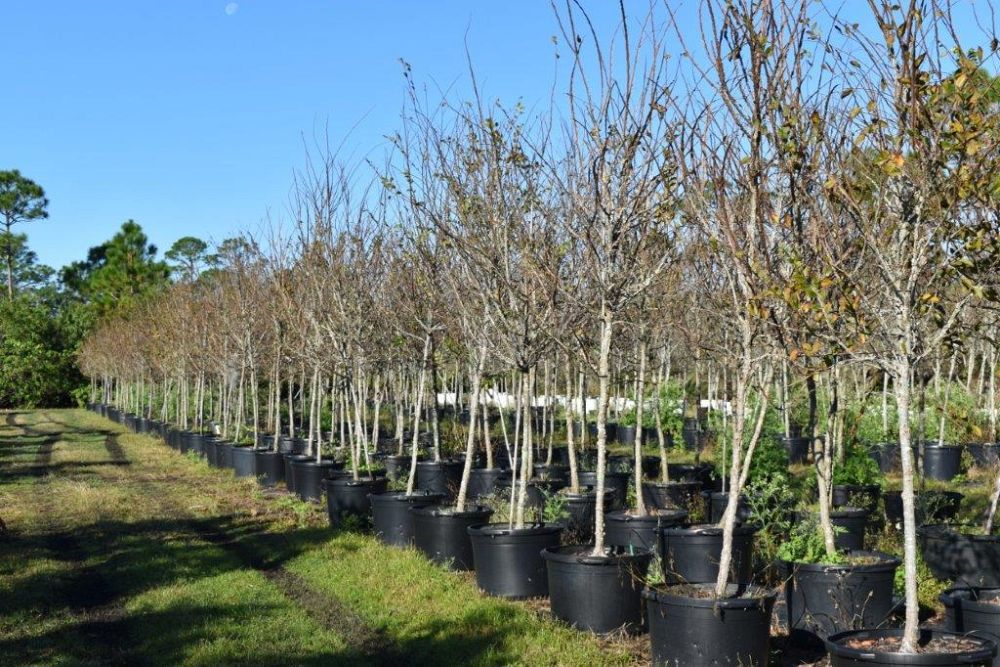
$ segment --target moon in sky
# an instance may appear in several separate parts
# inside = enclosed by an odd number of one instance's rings
[[[230,16],[234,15],[239,10],[239,4],[235,2],[229,2],[225,7],[225,13]]]

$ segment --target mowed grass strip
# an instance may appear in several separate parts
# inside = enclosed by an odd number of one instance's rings
[[[60,434],[52,461],[78,464],[63,467],[70,478],[46,477],[50,490],[61,484],[60,529],[77,528],[79,541],[93,545],[92,562],[106,572],[124,608],[129,660],[155,664],[381,664],[576,665],[628,665],[644,660],[633,642],[610,641],[575,631],[534,610],[531,605],[488,598],[479,592],[471,575],[451,573],[430,563],[419,552],[386,547],[370,536],[329,530],[322,507],[263,493],[252,480],[239,480],[190,457],[181,456],[152,437],[127,433],[113,423],[85,411],[48,411],[18,416],[36,432]],[[62,657],[80,658],[63,643],[38,662],[58,663]],[[8,647],[25,645],[7,630],[0,632],[0,662]],[[32,604],[22,602],[10,608],[0,602],[0,624]],[[46,523],[43,517],[19,517],[17,532]],[[127,464],[110,456],[104,438],[110,434]],[[71,638],[73,617],[52,622]],[[9,574],[6,566],[0,574],[0,596]],[[6,492],[0,458],[0,497]],[[35,554],[36,567],[43,567],[44,554]]]
[[[0,452],[11,443],[40,440],[33,433],[57,434],[58,438],[51,462],[52,471],[25,485],[20,475],[6,475],[8,466],[0,461],[0,497],[10,536],[0,541],[0,664],[104,664],[112,662],[135,664],[357,664],[358,659],[339,635],[313,622],[306,612],[238,558],[191,532],[191,513],[175,511],[190,504],[160,497],[148,480],[173,476],[142,456],[154,443],[127,442],[136,436],[119,436],[129,465],[114,461],[105,446],[106,432],[120,430],[82,411],[61,411],[20,414],[17,421],[30,432],[23,440],[13,436],[10,425],[2,430]]]

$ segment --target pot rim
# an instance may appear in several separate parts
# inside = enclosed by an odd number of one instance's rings
[[[661,519],[679,519],[683,521],[688,515],[688,511],[680,508],[674,509],[668,509],[654,510],[644,515],[632,515],[628,509],[617,510],[613,510],[605,512],[605,518],[611,517],[614,521],[633,522],[654,522],[658,523]]]
[[[880,563],[864,564],[847,564],[802,563],[791,561],[782,561],[794,571],[821,572],[875,572],[897,568],[903,563],[900,559],[884,552],[863,550],[851,550],[848,555],[876,556],[882,559]]]
[[[616,553],[615,547],[605,546],[606,555],[600,556],[590,555],[594,545],[581,545],[577,544],[551,547],[542,550],[541,555],[544,560],[578,565],[601,567],[619,567],[626,563],[652,558],[653,550],[637,550],[633,553]]]
[[[644,481],[642,486],[651,488],[666,487],[689,486],[700,488],[702,487],[702,482],[692,481],[672,480],[667,482],[657,481]]]
[[[457,518],[477,518],[481,517],[487,520],[493,514],[493,510],[488,507],[480,505],[471,505],[472,509],[467,509],[462,512],[458,512],[454,511],[454,507],[436,504],[420,507],[412,507],[408,510],[415,514],[426,516]]]
[[[565,528],[563,523],[543,523],[530,524],[524,528],[510,528],[508,523],[487,523],[470,525],[466,530],[470,536],[506,537],[542,536],[561,533]]]
[[[724,529],[714,524],[697,524],[692,526],[682,527],[664,527],[660,529],[661,534],[668,534],[680,536],[705,536],[722,537]],[[758,532],[758,528],[751,524],[735,525],[733,535],[752,535]]]
[[[733,610],[747,610],[763,607],[770,611],[777,598],[777,591],[751,587],[756,590],[760,591],[761,595],[732,597],[719,599],[715,598],[700,598],[687,595],[670,593],[670,589],[674,588],[691,587],[691,583],[675,586],[667,586],[662,588],[646,586],[641,593],[644,599],[660,603],[664,602],[681,606],[704,608],[717,608]],[[714,587],[714,584],[706,584],[707,587]]]
[[[981,649],[957,653],[934,653],[908,654],[866,651],[847,647],[841,643],[853,636],[862,635],[881,637],[901,636],[903,629],[877,629],[849,630],[832,635],[825,640],[827,651],[832,656],[849,658],[861,662],[875,661],[886,662],[890,664],[933,665],[953,665],[955,656],[961,656],[970,661],[987,660],[991,659],[997,654],[997,645],[995,641],[984,637],[944,631],[923,629],[919,631],[921,640],[925,641],[935,636],[949,636],[973,640],[985,645]]]
[[[355,486],[359,487],[366,486],[383,481],[387,481],[386,477],[362,477],[356,480],[350,477],[339,477],[337,478],[326,478],[326,484],[329,486]]]
[[[946,607],[953,607],[957,602],[961,601],[963,606],[969,605],[972,610],[982,612],[988,611],[1000,615],[1000,587],[971,587],[957,586],[947,589],[938,596],[938,600]],[[970,594],[974,592],[978,593],[984,591],[992,591],[997,593],[997,602],[988,602],[971,598]]]

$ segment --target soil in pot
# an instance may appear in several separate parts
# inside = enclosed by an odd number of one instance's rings
[[[331,479],[324,479],[323,484],[326,491],[328,519],[332,527],[350,529],[364,529],[370,525],[372,508],[370,496],[385,492],[389,481],[383,477],[354,479],[348,476]]]
[[[954,582],[957,587],[1000,588],[1000,536],[976,534],[970,530],[941,524],[921,526],[918,530],[918,540],[923,558],[936,578]]]
[[[283,457],[279,452],[267,449],[256,449],[254,452],[254,462],[255,468],[254,473],[262,487],[273,487],[284,480],[284,474],[285,470]]]
[[[548,581],[545,563],[541,556],[542,549],[558,547],[563,526],[556,524],[537,524],[521,529],[514,529],[505,524],[487,524],[468,527],[467,531],[471,541],[477,584],[481,590],[490,595],[514,599],[521,599],[548,596]]]
[[[659,530],[662,528],[682,526],[688,518],[688,512],[681,509],[665,509],[663,510],[653,510],[645,515],[636,515],[628,511],[614,511],[605,513],[605,543],[614,546],[629,547],[642,551],[659,551]]]
[[[831,667],[856,667],[860,665],[914,665],[941,666],[974,665],[984,667],[990,667],[997,652],[997,644],[990,639],[970,637],[947,632],[920,630],[917,653],[903,654],[898,653],[903,630],[899,629],[845,631],[829,637],[826,642]]]
[[[670,584],[692,584],[713,583],[717,580],[723,541],[723,530],[715,525],[700,525],[688,527],[667,527],[660,530],[660,551],[665,583]],[[735,584],[750,584],[753,580],[754,536],[757,529],[751,526],[739,526],[734,529],[729,580]]]
[[[877,552],[853,551],[848,553],[842,564],[819,564],[789,563],[785,565],[790,575],[785,582],[785,595],[791,639],[798,644],[816,645],[829,636],[840,632],[882,626],[893,610],[893,592],[895,572],[900,564],[899,559]]]
[[[412,509],[414,536],[414,545],[435,563],[457,571],[474,569],[474,556],[468,530],[470,526],[487,523],[493,512],[490,508],[482,506],[471,506],[463,512],[456,512],[453,507],[432,505]]]
[[[413,516],[409,509],[413,507],[423,507],[438,504],[444,500],[444,495],[418,492],[412,495],[400,491],[375,494],[370,495],[373,529],[376,537],[384,543],[397,546],[410,546],[413,542]]]
[[[642,581],[652,558],[651,552],[630,553],[620,548],[608,548],[603,555],[593,556],[593,546],[574,545],[546,549],[541,553],[547,567],[550,603],[553,616],[577,628],[597,633],[606,633],[622,629],[627,632],[637,632],[643,627],[642,600]]]
[[[609,508],[614,509],[622,509],[625,507],[629,485],[632,475],[627,472],[609,472],[605,472],[605,488],[612,491],[612,499]],[[578,472],[578,479],[581,486],[597,487],[597,476],[596,472]]]
[[[416,488],[426,492],[443,494],[449,498],[454,498],[457,494],[464,467],[464,462],[459,460],[443,460],[439,461],[431,461],[417,462]]]
[[[338,469],[339,465],[333,461],[328,459],[317,462],[311,456],[306,459],[293,461],[291,465],[295,479],[295,491],[303,501],[318,501],[322,499],[323,489],[321,485],[321,481],[330,477],[333,472]]]
[[[705,586],[672,586],[659,589],[646,589],[643,593],[646,603],[653,664],[672,667],[679,665],[768,665],[771,616],[776,598],[774,593],[754,589],[738,594],[738,587],[730,586],[730,597],[715,599],[714,584]]]

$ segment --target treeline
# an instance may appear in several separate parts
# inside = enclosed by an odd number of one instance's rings
[[[139,224],[128,219],[110,239],[88,250],[86,257],[57,270],[39,262],[36,253],[30,249],[27,234],[15,232],[15,226],[45,218],[48,202],[41,187],[14,171],[0,171],[0,223],[6,228],[0,232],[0,245],[5,261],[7,282],[5,299],[0,300],[0,408],[76,405],[85,399],[85,381],[78,368],[77,356],[81,343],[99,321],[125,314],[171,285],[172,277],[183,277],[213,262],[206,242],[188,236],[177,241],[161,259]]]

